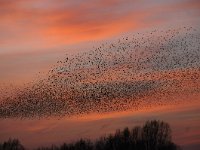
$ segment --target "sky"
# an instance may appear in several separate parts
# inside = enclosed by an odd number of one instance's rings
[[[132,30],[141,29],[145,27],[159,26],[173,21],[176,22],[188,21],[189,22],[195,20],[199,17],[199,0],[180,0],[170,1],[158,0],[160,1],[152,0],[150,4],[144,0],[140,1],[134,0],[135,1],[127,0],[124,1],[118,0],[105,1],[107,0],[84,1],[60,0],[56,1],[52,0],[32,0],[28,1],[22,0],[17,1],[7,0],[1,0],[1,15],[0,13],[1,21],[1,54],[25,52],[36,52],[56,48],[70,44],[81,42],[103,39],[117,35],[124,32],[128,32]]]
[[[0,81],[8,83],[10,80],[12,83],[16,82],[20,84],[21,80],[26,81],[34,77],[37,72],[44,70],[51,64],[51,65],[60,57],[65,53],[71,53],[84,50],[84,47],[91,48],[91,42],[100,41],[121,35],[125,33],[136,32],[142,30],[169,26],[176,26],[186,24],[198,26],[200,13],[199,10],[200,4],[198,0],[152,0],[151,3],[144,0],[141,1],[137,0],[109,0],[82,1],[64,0],[28,0],[30,1],[22,0],[15,1],[13,0],[0,0],[0,57],[1,61],[0,68]],[[18,81],[13,81],[14,75],[18,77]]]
[[[58,60],[64,59],[66,55],[75,55],[80,53],[87,52],[103,43],[116,41],[116,39],[128,36],[129,37],[138,33],[143,33],[155,30],[161,30],[176,29],[180,27],[192,27],[197,29],[200,24],[200,0],[106,0],[27,0],[0,0],[0,94],[5,95],[5,91],[9,91],[11,87],[22,87],[26,84],[34,84],[38,77],[45,77],[46,73],[53,67],[55,68]],[[76,118],[72,120],[67,117],[59,120],[54,118],[49,120],[25,119],[26,120],[6,119],[2,119],[1,128],[5,129],[3,133],[0,133],[0,141],[13,136],[19,137],[29,148],[36,143],[30,143],[37,137],[45,140],[41,141],[46,144],[54,142],[59,143],[66,139],[69,141],[80,137],[76,135],[86,135],[93,138],[102,135],[101,131],[97,132],[95,131],[102,129],[104,133],[113,132],[117,128],[124,128],[124,126],[131,126],[139,123],[142,124],[146,119],[153,118],[157,119],[163,118],[171,124],[175,133],[175,140],[187,149],[196,148],[200,143],[199,111],[197,106],[200,106],[198,91],[194,97],[187,97],[190,89],[199,88],[200,86],[192,81],[183,81],[179,78],[181,87],[187,92],[179,97],[174,93],[174,97],[190,101],[195,104],[190,107],[184,104],[176,108],[172,107],[168,108],[172,103],[160,110],[158,106],[154,106],[155,110],[151,107],[149,111],[139,112],[135,111],[121,116],[117,113],[112,111],[104,115],[100,115],[93,113],[84,117],[86,120],[80,120]],[[69,134],[61,136],[60,141],[55,141],[56,136],[51,135],[56,132],[60,134],[66,130]],[[156,81],[160,78],[159,73],[155,72],[151,79]],[[115,75],[111,77],[113,81],[117,73],[116,69],[111,67],[110,72],[114,72]],[[160,77],[166,79],[167,74],[163,73]],[[31,141],[26,140],[27,135],[32,137]],[[177,70],[176,74],[182,74],[181,70]],[[111,79],[106,77],[106,73],[102,80]],[[198,75],[200,70],[193,70]],[[79,124],[84,126],[77,130]],[[148,98],[155,99],[156,98],[148,95]],[[154,114],[158,108],[160,113]],[[112,124],[113,119],[118,126]],[[141,78],[147,80],[144,74]],[[166,71],[173,72],[173,68]],[[191,121],[191,125],[187,125],[188,121]],[[35,125],[32,129],[30,123]],[[141,77],[136,77],[138,82]],[[199,67],[199,60],[196,65]],[[44,138],[50,135],[49,139]],[[185,127],[180,127],[183,123]],[[88,129],[88,125],[93,127]],[[40,134],[41,130],[45,134]],[[185,136],[180,138],[180,134]],[[178,79],[170,76],[169,78]],[[20,129],[21,125],[25,128]],[[67,123],[67,129],[64,128]],[[88,80],[92,80],[89,76]],[[187,141],[188,137],[191,141]],[[14,122],[16,126],[13,126]]]

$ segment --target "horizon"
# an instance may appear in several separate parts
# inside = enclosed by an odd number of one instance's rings
[[[9,0],[0,0],[0,7],[0,127],[2,131],[0,135],[0,142],[5,141],[10,137],[19,139],[27,148],[32,149],[36,147],[65,142],[75,141],[82,137],[94,139],[104,135],[112,133],[116,130],[143,124],[148,120],[162,120],[168,122],[172,128],[174,142],[181,146],[183,150],[197,150],[200,145],[200,113],[199,109],[200,103],[200,31],[200,2],[196,0],[172,0],[168,1],[160,0],[144,1],[118,0],[97,0],[93,1],[53,0],[32,0],[28,1],[24,0],[15,1]]]

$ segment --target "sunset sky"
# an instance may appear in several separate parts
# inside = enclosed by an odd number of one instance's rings
[[[150,2],[146,0],[138,1],[140,0],[95,0],[91,1],[69,0],[16,0],[0,0],[0,61],[0,82],[14,82],[21,83],[21,80],[27,81],[40,71],[42,71],[57,60],[64,53],[71,53],[77,51],[82,51],[88,44],[88,42],[109,39],[123,34],[151,29],[179,26],[180,25],[189,25],[198,26],[200,13],[200,2],[196,0],[153,0]],[[89,47],[90,48],[96,43],[93,43]]]
[[[200,22],[200,0],[0,0],[0,96],[5,95],[5,91],[9,92],[11,87],[23,87],[24,84],[34,83],[38,76],[43,77],[51,68],[55,66],[57,61],[62,59],[67,55],[77,54],[83,52],[87,52],[107,41],[112,42],[119,38],[124,37],[155,30],[159,30],[176,29],[180,27],[192,27],[199,30]],[[53,142],[60,143],[66,140],[75,140],[81,136],[94,138],[114,131],[118,128],[123,128],[126,126],[132,126],[140,124],[149,119],[164,119],[172,125],[175,136],[175,141],[184,146],[185,150],[194,149],[200,146],[200,113],[199,109],[200,105],[200,94],[190,95],[188,91],[200,88],[199,82],[195,83],[188,81],[182,81],[182,78],[177,78],[166,75],[174,70],[169,69],[167,73],[163,73],[160,78],[160,72],[153,72],[153,76],[151,80],[156,81],[162,78],[169,80],[172,78],[180,81],[182,88],[187,91],[180,98],[178,95],[169,93],[169,97],[176,97],[177,99],[186,99],[185,101],[191,100],[190,106],[186,103],[176,108],[173,106],[167,106],[160,109],[158,105],[154,109],[138,111],[125,111],[120,116],[117,112],[101,115],[95,113],[81,118],[67,118],[61,119],[55,118],[39,120],[35,119],[31,120],[5,119],[0,120],[0,128],[4,130],[0,134],[0,141],[13,136],[23,140],[25,146],[30,148],[34,145],[49,144]],[[191,69],[191,74],[195,72],[196,75],[200,75],[199,70]],[[154,99],[158,93],[155,93],[154,97],[148,96],[149,99]],[[178,69],[174,74],[183,74]],[[142,76],[141,79],[149,80]],[[63,132],[69,132],[64,136]],[[31,140],[26,140],[28,136]],[[136,77],[139,82],[140,78]],[[187,124],[190,120],[191,124]],[[58,137],[54,136],[54,132]],[[111,73],[114,70],[110,69]],[[80,129],[79,125],[83,126]],[[197,64],[198,68],[200,64]]]

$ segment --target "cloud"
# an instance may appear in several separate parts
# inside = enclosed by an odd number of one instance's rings
[[[27,51],[37,49],[41,49],[53,47],[64,44],[75,43],[85,41],[102,39],[110,37],[121,33],[146,27],[151,27],[160,24],[164,24],[173,20],[172,18],[179,18],[179,20],[186,20],[199,14],[199,2],[194,0],[190,1],[173,1],[168,2],[164,1],[159,2],[153,1],[151,5],[146,1],[137,1],[139,0],[132,1],[128,0],[124,1],[119,0],[105,1],[101,1],[97,0],[93,1],[75,1],[77,2],[69,1],[68,2],[61,0],[57,1],[53,0],[49,1],[27,1],[23,0],[17,1],[8,1],[2,0],[0,8],[0,31],[1,51],[5,52],[20,51],[20,50]],[[185,13],[181,17],[180,13]]]

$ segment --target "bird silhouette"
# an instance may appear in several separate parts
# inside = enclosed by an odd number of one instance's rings
[[[178,104],[183,102],[173,99],[173,94],[179,95],[199,93],[200,87],[200,40],[198,31],[190,27],[182,27],[184,28],[171,29],[164,31],[155,30],[142,34],[138,33],[133,36],[124,37],[112,42],[104,42],[100,47],[93,47],[92,50],[74,55],[68,55],[62,60],[58,60],[55,66],[48,71],[45,77],[40,77],[30,85],[24,85],[24,88],[13,88],[13,93],[9,94],[2,93],[2,97],[0,101],[0,118],[28,118],[58,116],[77,116],[94,113],[104,113],[117,111],[134,110],[138,110],[157,105]],[[189,91],[187,87],[189,82],[191,85]],[[167,96],[172,95],[169,100]],[[147,98],[156,95],[151,99]],[[5,90],[4,86],[1,91]],[[166,96],[166,99],[161,99]]]

